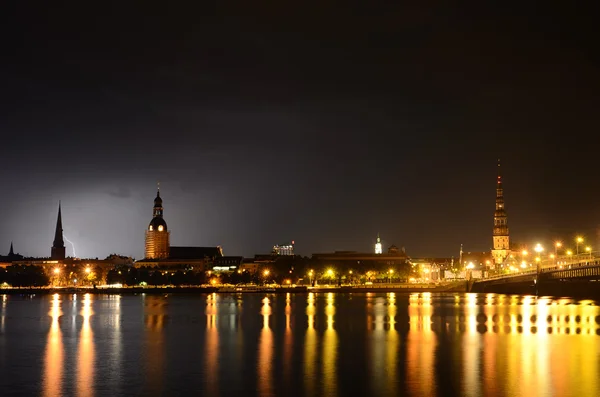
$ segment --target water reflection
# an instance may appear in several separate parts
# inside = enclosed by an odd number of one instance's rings
[[[6,313],[7,299],[8,299],[7,295],[2,295],[2,307],[0,315],[0,333],[4,334],[5,330],[5,323]]]
[[[62,393],[62,372],[64,360],[64,353],[63,348],[62,333],[60,328],[59,319],[62,314],[61,306],[61,302],[59,294],[54,294],[51,303],[50,310],[48,314],[51,318],[51,324],[47,339],[44,363],[43,386],[43,392],[45,396],[51,397],[60,396]]]
[[[284,350],[283,354],[284,358],[283,362],[284,364],[284,376],[288,384],[291,381],[292,369],[293,337],[291,322],[291,315],[292,311],[291,302],[291,294],[286,292],[286,300],[285,311],[286,325],[284,333]]]
[[[212,294],[205,297],[125,296],[79,295],[72,301],[71,295],[55,295],[49,300],[39,297],[26,302],[15,296],[3,302],[0,313],[5,318],[0,365],[0,391],[10,383],[6,378],[22,379],[12,374],[28,370],[39,356],[43,358],[42,375],[33,368],[28,373],[28,379],[34,378],[48,396],[65,395],[122,394],[128,392],[141,395],[184,394],[221,395],[255,389],[258,395],[387,395],[487,395],[492,396],[549,395],[595,395],[600,388],[599,338],[600,310],[596,302],[488,294],[426,294],[379,293],[363,294],[310,293],[306,295],[282,294],[232,296]],[[18,345],[23,332],[30,341],[37,337],[40,328],[32,325],[41,308],[50,318],[45,344],[32,344],[25,350]],[[179,315],[198,320],[198,310],[204,310],[206,321],[180,322]],[[247,315],[238,316],[242,303],[249,309]],[[72,313],[76,319],[74,332],[71,323]]]
[[[91,296],[90,294],[85,294],[80,314],[83,318],[82,326],[79,337],[77,369],[77,388],[79,396],[93,396],[94,372],[94,349],[93,332],[90,323],[90,318],[93,314]]]
[[[325,395],[337,395],[337,371],[336,367],[337,359],[337,348],[338,342],[336,330],[334,328],[334,317],[335,313],[334,298],[334,293],[327,293],[325,312],[326,318],[326,329],[324,333],[322,344],[322,358],[323,368],[322,372],[324,392]]]
[[[432,316],[433,310],[431,293],[415,293],[410,295],[408,311],[409,313],[409,332],[407,338],[407,358],[406,360],[407,372],[406,376],[408,384],[412,392],[418,395],[431,395],[435,393],[434,357],[436,343],[436,336],[432,329]]]
[[[145,325],[145,362],[146,372],[144,373],[146,384],[146,389],[144,394],[158,394],[162,393],[164,386],[164,370],[165,354],[164,350],[165,346],[165,337],[163,328],[166,321],[166,307],[167,301],[164,297],[148,295],[144,297]]]
[[[317,336],[315,328],[315,316],[316,312],[315,303],[315,294],[311,292],[308,294],[306,312],[308,324],[304,340],[304,360],[303,360],[306,395],[311,396],[315,395],[316,360],[318,345]]]
[[[271,314],[271,309],[269,297],[265,297],[262,302],[261,314],[263,318],[263,325],[260,336],[259,344],[258,373],[258,391],[261,396],[273,395],[272,384],[272,370],[273,338],[269,323],[269,318]]]
[[[206,317],[206,342],[204,355],[205,361],[205,382],[208,387],[209,395],[218,395],[218,366],[219,344],[219,336],[217,326],[217,294],[214,293],[207,296],[206,307],[205,311]]]
[[[396,313],[397,315],[396,298],[395,293],[388,293],[388,308],[387,313],[389,324],[388,332],[386,334],[386,370],[387,376],[386,383],[388,386],[387,390],[390,395],[398,395],[397,386],[397,365],[398,359],[399,337],[398,331],[396,329]]]

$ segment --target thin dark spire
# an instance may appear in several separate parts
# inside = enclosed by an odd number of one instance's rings
[[[10,256],[14,256],[13,246],[13,242],[11,241],[9,253],[8,255]]]
[[[66,250],[64,244],[62,223],[61,206],[61,202],[59,201],[58,215],[57,220],[53,245],[51,249],[51,258],[56,260],[60,260],[65,259],[66,255]]]
[[[58,215],[57,220],[55,232],[55,236],[53,246],[56,247],[64,247],[63,232],[62,223],[61,206],[61,202],[59,201]]]

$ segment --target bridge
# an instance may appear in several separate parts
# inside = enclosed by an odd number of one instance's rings
[[[541,295],[578,296],[596,296],[600,298],[600,258],[594,257],[589,257],[570,262],[554,261],[541,264],[534,269],[493,276],[469,282],[468,286],[469,292],[484,292],[507,293]]]

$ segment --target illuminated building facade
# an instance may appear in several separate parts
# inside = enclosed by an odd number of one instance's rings
[[[65,259],[66,255],[66,251],[64,243],[62,225],[61,208],[60,201],[59,203],[58,214],[55,232],[55,236],[51,250],[51,259],[56,260],[61,260]]]
[[[169,255],[169,232],[167,229],[167,225],[163,217],[163,211],[162,200],[160,196],[160,190],[158,190],[156,198],[154,200],[153,217],[146,231],[145,242],[145,259],[158,259],[167,258]]]
[[[494,217],[493,240],[493,245],[492,254],[494,262],[497,266],[503,263],[508,256],[510,252],[509,235],[509,231],[507,223],[507,216],[505,208],[503,193],[502,180],[500,169],[500,161],[498,161],[498,170],[496,194],[496,201]]]
[[[294,241],[292,241],[291,244],[287,244],[277,245],[274,246],[272,251],[274,255],[283,256],[293,256],[294,254]]]
[[[375,247],[375,254],[382,254],[382,245],[380,237],[378,232]]]

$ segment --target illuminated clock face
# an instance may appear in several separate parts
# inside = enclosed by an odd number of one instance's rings
[[[149,231],[152,231],[153,230],[153,226],[151,224],[149,227]]]
[[[158,231],[163,231],[163,229],[164,229],[162,225],[159,225],[158,227]]]

